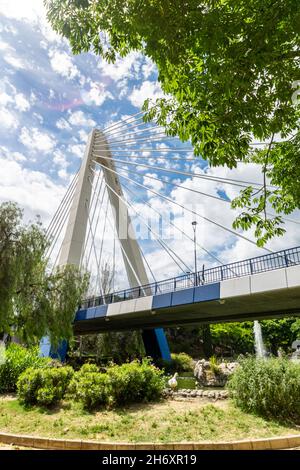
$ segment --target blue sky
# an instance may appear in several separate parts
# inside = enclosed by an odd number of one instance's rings
[[[157,72],[153,63],[138,53],[133,53],[113,64],[107,64],[101,59],[90,53],[73,56],[67,42],[52,31],[46,20],[42,0],[23,1],[17,0],[0,0],[0,154],[1,166],[0,201],[14,200],[24,207],[26,218],[32,218],[39,212],[44,223],[48,224],[72,177],[80,164],[88,134],[95,127],[104,128],[125,117],[138,112],[146,98],[154,99],[162,95],[157,79]],[[226,195],[229,199],[237,195],[237,188],[176,174],[167,174],[155,169],[123,165],[123,173],[148,187],[184,205],[194,204],[201,214],[230,227],[234,216],[228,205],[148,178],[148,175],[214,195]],[[259,249],[202,220],[198,228],[200,242],[225,262],[241,259],[257,254],[262,254]],[[146,216],[150,216],[151,209],[138,202],[142,198],[163,215],[167,216],[171,211],[176,221],[192,237],[191,220],[183,219],[180,209],[156,197],[150,192],[129,184],[135,195],[136,207]],[[158,277],[171,276],[179,273],[178,269],[153,240],[141,240],[143,248]],[[261,170],[254,165],[230,171],[223,168],[208,170],[208,174],[248,180],[261,181]],[[273,242],[269,247],[275,250],[300,244],[296,225],[288,224],[286,236]],[[182,238],[169,241],[174,250],[191,265],[193,261],[193,245]],[[189,163],[177,161],[172,167],[201,173],[205,172],[203,162]],[[170,167],[170,163],[163,161],[155,161],[145,154],[144,163]],[[211,264],[211,260],[203,253],[199,253],[199,263]],[[175,140],[163,142],[169,147],[181,147]],[[134,175],[125,170],[135,171]]]

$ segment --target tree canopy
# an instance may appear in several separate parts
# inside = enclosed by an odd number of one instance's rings
[[[45,250],[48,245],[46,236],[39,219],[27,225],[22,223],[22,211],[15,203],[1,203],[0,208],[0,331],[17,337],[29,345],[35,343],[45,335],[49,335],[52,343],[57,344],[60,339],[69,339],[72,335],[72,324],[75,312],[87,287],[88,278],[86,274],[82,274],[76,267],[72,266],[51,270],[45,257]]]
[[[249,187],[232,203],[242,210],[234,225],[245,230],[255,226],[258,244],[262,245],[272,237],[284,233],[282,214],[287,214],[300,207],[299,186],[300,179],[299,120],[300,108],[297,101],[300,75],[300,4],[298,0],[90,0],[45,0],[49,19],[54,29],[68,39],[75,54],[91,50],[108,61],[114,61],[118,54],[124,56],[133,50],[140,51],[153,60],[157,66],[159,74],[158,78],[167,97],[157,100],[156,106],[145,103],[148,118],[164,126],[168,135],[177,135],[184,141],[190,140],[194,148],[195,155],[200,155],[213,166],[223,165],[233,169],[239,162],[260,164],[262,169],[263,181],[260,190]],[[253,141],[268,142],[265,146],[252,146]],[[272,208],[276,214],[270,215],[266,208]]]

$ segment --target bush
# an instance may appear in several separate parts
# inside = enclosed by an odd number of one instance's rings
[[[194,362],[193,360],[188,354],[184,353],[177,353],[179,354],[172,353],[171,356],[171,361],[162,361],[159,365],[163,368],[164,368],[167,373],[171,373],[173,374],[176,372],[193,372],[194,370]]]
[[[215,357],[214,355],[210,357],[209,362],[211,370],[215,375],[218,375],[220,372],[220,367],[217,360],[216,355]]]
[[[112,365],[108,367],[106,373],[100,373],[97,366],[93,364],[86,364],[75,374],[69,385],[68,394],[73,399],[82,404],[84,408],[91,410],[100,406],[112,405],[117,406],[135,402],[150,401],[158,399],[161,395],[164,385],[163,373],[158,369],[146,360],[140,363],[136,360],[122,365]]]
[[[154,401],[160,398],[165,384],[165,380],[163,377],[163,372],[151,364],[148,360],[144,359],[141,363],[136,360],[122,365],[116,365],[110,366],[107,370],[107,374],[109,378],[113,403],[116,405],[123,405],[128,403]]]
[[[74,370],[69,366],[56,368],[54,367],[42,368],[38,369],[30,368],[23,372],[20,376],[17,383],[18,397],[21,403],[28,405],[34,405],[36,404],[44,406],[49,406],[54,404],[61,400],[64,397],[69,384],[74,374]]]
[[[256,359],[251,357],[242,360],[239,366],[229,379],[228,386],[231,395],[238,406],[246,411],[254,412],[267,417],[277,417],[285,418],[300,419],[300,364],[283,358],[265,359]]]
[[[17,387],[17,382],[20,374],[30,367],[36,367],[34,368],[44,367],[48,365],[50,361],[48,358],[43,358],[39,357],[39,351],[38,347],[34,348],[26,348],[16,343],[12,343],[6,348],[4,362],[0,366],[0,393],[4,393],[15,392]]]
[[[75,373],[69,385],[68,394],[72,399],[81,403],[85,409],[90,410],[108,403],[110,399],[110,387],[108,375],[103,373],[100,373],[98,367],[94,364],[84,364],[78,372]]]

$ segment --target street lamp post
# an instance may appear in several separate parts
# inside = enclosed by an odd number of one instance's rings
[[[199,285],[198,284],[197,275],[197,258],[196,241],[196,231],[197,221],[193,221],[192,223],[194,234],[194,259],[195,277],[195,286]]]

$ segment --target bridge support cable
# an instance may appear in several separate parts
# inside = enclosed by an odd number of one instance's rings
[[[123,125],[123,123],[130,122],[131,119],[135,117],[137,121],[138,120],[145,119],[143,118],[145,117],[140,115],[145,115],[147,113],[144,111],[140,111],[130,116],[126,119],[122,120],[122,119],[113,124],[110,125],[103,129],[103,132],[107,133],[111,130],[115,128],[117,128]],[[277,141],[275,141],[271,144],[279,144],[293,140],[297,134],[294,134],[288,139]],[[249,145],[251,146],[264,145],[268,145],[271,143],[269,142],[265,142],[259,141],[261,142],[250,142]],[[147,122],[143,121],[143,123],[148,124],[150,124],[154,121]],[[153,105],[152,108],[153,109],[158,107],[158,105]],[[136,118],[136,116],[140,116],[138,115],[142,116],[140,118]],[[159,126],[162,127],[164,126]],[[178,136],[173,136],[176,137]]]
[[[140,251],[144,261],[155,283],[157,282],[157,281],[155,276],[147,259],[142,248],[140,246]]]
[[[116,165],[117,170],[122,170],[127,172],[128,173],[153,180],[175,187],[199,194],[208,197],[230,204],[231,204],[232,200],[230,199],[225,199],[219,196],[217,196],[206,193],[178,184],[148,175],[148,174],[143,175],[139,175],[138,172],[132,171]],[[283,221],[300,225],[300,222],[297,221],[289,218],[282,215],[280,215]],[[267,211],[266,214],[270,217],[274,217],[277,215]],[[114,160],[117,161],[119,160]]]
[[[125,146],[125,147],[121,145],[119,146],[122,150],[123,152],[130,153],[134,152],[139,153],[145,152],[146,151],[152,153],[163,153],[167,152],[172,153],[180,153],[182,152],[186,154],[191,153],[193,154],[195,158],[195,159],[199,159],[201,157],[195,156],[194,151],[191,147],[187,148],[182,147],[178,148],[168,147],[162,147],[158,148],[156,143],[156,147],[150,147],[152,148],[147,147],[139,146],[137,148],[133,146]],[[147,142],[150,143],[152,142]]]
[[[141,215],[141,214],[137,212],[135,208],[123,198],[114,191],[108,183],[106,183],[106,186],[121,200],[122,200],[127,207],[131,207],[137,214],[142,220],[143,223],[150,231],[154,235],[155,239],[171,258],[181,271],[186,272],[184,271],[186,270],[182,269],[182,265],[185,266],[186,269],[191,270],[179,256],[169,247],[167,245],[153,230],[144,220],[145,220]],[[179,262],[183,263],[180,265],[173,256],[173,255],[178,258]],[[143,254],[140,246],[138,246],[142,256],[143,256]]]
[[[119,243],[122,253],[131,269],[136,281],[138,286],[143,286],[143,284],[140,279],[137,273],[128,256],[125,249],[124,248],[119,240],[120,243]],[[108,216],[107,219],[111,228],[113,231],[113,233],[116,229],[113,225]],[[143,295],[147,295],[146,291],[143,288],[142,291],[145,294]],[[140,248],[138,245],[138,249],[140,250]],[[95,172],[95,171],[93,168],[93,172]],[[93,184],[90,182],[89,180],[90,184]]]
[[[92,182],[89,180],[94,190],[93,193],[91,207],[92,207],[94,203],[94,207],[92,217],[92,224],[93,226],[94,219],[96,212],[102,188],[103,186],[103,190],[102,197],[96,221],[96,223],[95,232],[97,229],[98,223],[104,196],[104,189],[103,185],[104,181],[103,175],[101,175],[101,182],[99,186],[99,189],[97,191],[97,186],[99,183],[99,179],[101,172],[100,170],[99,172],[96,185],[95,187],[94,187]],[[83,258],[86,253],[87,248],[91,230],[91,226],[89,226],[89,229],[82,252],[81,256],[80,265],[81,267],[83,264]],[[88,257],[88,259],[89,259],[91,252],[91,246]]]
[[[175,201],[166,196],[162,195],[156,191],[147,187],[144,185],[124,175],[119,174],[117,171],[110,169],[112,168],[104,167],[98,160],[97,162],[98,164],[121,177],[126,179],[161,198],[191,213],[196,216],[197,216],[218,227],[225,231],[226,231],[237,237],[242,239],[261,249],[270,253],[273,253],[273,251],[264,247],[258,247],[256,242],[237,232],[203,215],[199,213],[194,210],[190,209]]]
[[[107,182],[106,185],[118,198],[123,201],[127,207],[133,209],[134,211],[142,221],[143,223],[150,231],[154,236],[158,243],[162,246],[172,259],[183,272],[185,272],[185,270],[181,268],[183,267],[175,260],[171,254],[172,253],[188,271],[192,271],[190,267],[185,263],[179,255],[166,244],[161,238],[150,226],[145,220],[145,219],[134,207],[134,206],[118,194]]]
[[[105,194],[105,187],[104,187],[102,195],[101,202],[99,205],[99,209],[95,226],[94,231],[95,235],[97,232],[97,230],[100,218],[101,213],[103,209],[103,202]],[[86,268],[87,270],[89,265],[92,249],[92,245],[90,242],[90,248],[89,246],[88,254],[85,261]],[[93,225],[93,221],[92,220],[90,227],[91,230],[90,231],[92,230],[91,227]]]
[[[122,119],[113,124],[110,125],[103,129],[103,133],[109,132],[111,130],[116,128],[121,127],[125,124],[123,123],[129,123],[129,124],[133,122],[138,121],[144,118],[145,111],[140,111],[124,119]],[[137,116],[140,116],[138,119]]]
[[[164,129],[163,126],[159,125],[155,122],[145,122],[144,120],[144,116],[141,116],[130,122],[120,121],[120,123],[116,128],[112,129],[103,129],[103,133],[108,137],[121,133],[122,135],[130,133],[129,129],[133,129],[135,130],[141,126],[144,126],[145,129],[150,129],[154,128],[157,129],[159,128]]]
[[[64,206],[65,202],[68,197],[70,192],[72,191],[77,180],[79,171],[77,171],[68,187],[68,188],[60,204],[52,218],[47,228],[46,232],[46,236],[47,238],[51,237],[51,234],[52,228],[60,214],[60,213]]]
[[[76,187],[76,185],[73,185],[72,189],[68,192],[67,196],[64,200],[64,204],[62,205],[60,210],[57,214],[56,219],[53,223],[51,228],[52,229],[48,231],[48,233],[47,237],[49,241],[54,238],[57,231],[57,227],[61,224],[61,220],[64,219],[65,213],[67,211],[70,204],[74,195]]]
[[[149,143],[149,136],[147,137],[139,137],[134,139],[130,139],[114,140],[110,141],[100,140],[100,138],[96,139],[95,146],[96,146],[101,149],[109,148],[114,147],[119,147],[118,143],[119,144],[123,145],[129,143],[136,143],[145,142]],[[157,141],[161,141],[163,137],[164,139],[165,140],[170,140],[174,141],[174,137],[172,136],[168,136],[164,133],[157,133],[156,135],[151,138],[151,142]]]
[[[133,266],[125,250],[119,240],[119,245],[121,249],[122,252],[131,268],[132,271],[136,279],[138,286],[141,287],[142,291],[145,296],[149,295],[148,294],[144,288],[142,283]],[[113,231],[114,229],[114,227],[112,223],[108,217],[108,221],[110,226]]]
[[[115,278],[116,262],[115,264],[116,256],[116,244],[115,229],[113,232],[113,265],[112,282],[112,292],[116,291],[115,290]]]
[[[46,249],[45,256],[49,259],[50,259],[55,247],[57,243],[62,229],[65,225],[70,214],[71,209],[72,205],[73,196],[74,196],[76,189],[76,185],[75,185],[72,190],[69,194],[68,198],[65,203],[64,210],[61,214],[59,218],[56,222],[54,226],[52,235],[53,237],[51,244],[47,250]],[[56,264],[57,260],[57,258],[55,262],[54,264]],[[61,246],[60,248],[59,252],[60,250],[61,252]]]
[[[144,134],[154,131],[153,134],[154,135],[159,132],[164,132],[162,126],[152,125],[145,126],[144,122],[126,128],[125,132],[124,134],[124,130],[121,130],[117,132],[109,133],[105,133],[105,136],[106,134],[108,141],[111,137],[113,139],[117,137],[126,135],[127,136],[131,138],[131,136],[137,135]],[[137,129],[144,124],[145,127],[142,129]],[[131,128],[134,130],[127,130]],[[100,141],[103,142],[104,140]],[[143,136],[146,137],[146,135]]]
[[[225,199],[219,196],[217,196],[197,190],[192,188],[188,188],[188,187],[158,178],[151,176],[147,174],[143,175],[138,174],[138,172],[126,169],[122,167],[118,166],[115,167],[119,170],[125,171],[131,174],[140,176],[141,177],[149,179],[163,183],[163,184],[175,187],[182,189],[207,197],[223,202],[230,204],[232,202],[228,199]]]
[[[102,264],[102,257],[104,240],[106,229],[107,217],[109,205],[109,198],[107,194],[106,210],[105,208],[105,210],[104,223],[101,240],[100,254],[99,257],[99,268],[97,272],[96,285],[97,285],[99,278],[100,280],[101,283],[101,279],[102,272],[101,268]]]
[[[217,257],[212,253],[206,249],[196,241],[196,245],[210,257],[219,264],[224,265],[224,263]],[[188,239],[189,241],[194,242],[194,239],[191,237],[183,230],[175,224],[172,221],[168,220],[168,224],[172,226]],[[144,204],[145,204],[161,217],[161,213],[145,200],[138,197],[139,200]],[[121,185],[130,193],[134,196],[136,196],[132,190],[124,183]]]
[[[97,266],[97,271],[99,271],[99,263],[97,255],[97,252],[95,244],[95,237],[93,231],[94,230],[91,230],[92,242],[92,244],[94,251],[95,258]],[[102,284],[100,281],[100,288],[101,296],[103,297],[103,301],[105,304],[105,298],[102,286]],[[87,216],[88,222],[91,227],[91,222],[90,220],[88,208],[86,206]]]
[[[126,160],[121,160],[114,158],[116,157],[111,157],[101,156],[101,158],[109,159],[115,162],[139,167],[143,167],[148,168],[153,170],[164,171],[164,172],[178,174],[184,176],[188,176],[194,178],[209,180],[222,184],[228,184],[232,186],[247,187],[249,186],[247,185],[256,186],[254,189],[260,189],[256,187],[262,184],[252,182],[236,180],[227,178],[223,178],[214,176],[197,174],[180,170],[173,169],[169,169],[157,166],[147,164],[138,162],[134,162]],[[236,184],[240,182],[246,184]],[[269,188],[272,186],[268,185],[266,186]],[[92,154],[96,156],[95,152]]]

